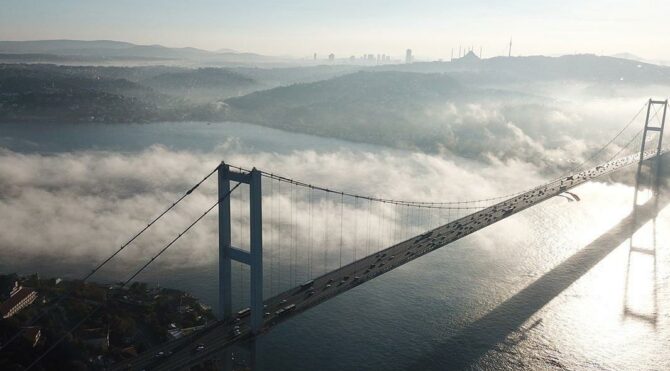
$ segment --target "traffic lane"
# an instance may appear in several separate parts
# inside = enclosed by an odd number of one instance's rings
[[[169,358],[161,360],[161,362],[147,369],[156,371],[167,370],[180,370],[189,368],[190,366],[211,358],[217,353],[226,348],[242,340],[251,338],[251,333],[248,325],[240,325],[242,329],[240,335],[232,335],[230,329],[226,326],[222,326],[216,331],[211,332],[194,343],[188,348],[183,349]]]
[[[194,335],[201,336],[207,332],[212,330],[221,325],[218,321],[210,326],[194,334],[177,339],[169,341],[144,352],[136,357],[113,366],[112,370],[142,369],[152,362],[154,362],[156,358],[163,358],[157,356],[161,351],[166,357],[182,347],[188,345],[193,339]]]
[[[272,303],[274,309],[284,305],[294,304],[296,309],[312,302],[320,302],[325,297],[332,297],[331,293],[339,293],[406,262],[497,222],[522,210],[559,194],[566,190],[581,184],[610,170],[631,163],[625,160],[620,160],[563,178],[510,199],[433,230],[427,238],[421,239],[425,234],[403,242],[318,278],[314,280],[312,287],[307,289],[307,298],[299,298],[306,289],[302,288],[292,289],[276,298],[280,303]],[[274,325],[276,318],[270,318],[269,325]],[[339,287],[331,290],[333,284]]]
[[[558,179],[546,185],[529,191],[418,236],[412,238],[317,278],[313,282],[312,288],[297,287],[269,299],[265,302],[269,311],[263,324],[266,330],[277,324],[334,296],[388,271],[492,224],[594,178],[630,164],[637,155],[633,155],[592,169]],[[296,305],[290,311],[277,315],[277,311],[289,305]],[[305,290],[315,290],[311,295]],[[345,275],[350,277],[344,280]]]

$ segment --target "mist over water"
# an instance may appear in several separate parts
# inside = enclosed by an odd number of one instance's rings
[[[580,256],[578,252],[629,214],[632,204],[632,187],[619,183],[590,183],[576,189],[580,203],[555,198],[406,265],[311,310],[271,331],[260,340],[264,362],[274,369],[442,369],[465,362],[477,368],[570,369],[592,367],[623,369],[669,367],[661,347],[669,341],[668,315],[661,304],[668,301],[668,255],[663,247],[669,221],[666,210],[657,217],[657,268],[654,278],[658,304],[653,325],[624,312],[628,257],[626,243],[613,248],[602,260]],[[361,194],[416,201],[456,201],[500,196],[541,184],[553,174],[544,167],[517,159],[470,160],[453,155],[409,151],[290,133],[239,123],[163,123],[142,125],[64,125],[59,127],[4,125],[0,158],[0,211],[13,217],[2,220],[2,269],[78,278],[137,230],[222,161],[240,166],[257,168],[329,188]],[[139,277],[140,281],[188,290],[216,308],[216,214],[212,214]],[[206,182],[187,201],[95,278],[105,282],[126,277],[216,199],[215,179]],[[368,235],[351,231],[363,206],[349,201],[342,208],[351,216],[345,233],[356,250],[345,250],[345,260],[385,247],[405,236],[397,231],[400,212],[391,208],[379,211],[381,228]],[[263,183],[264,191],[272,190],[274,197],[264,199],[266,219],[266,252],[275,257],[282,245],[286,254],[291,243],[277,230],[293,199],[296,215],[306,211],[308,194],[279,193],[275,184]],[[274,276],[275,285],[266,282],[266,296],[299,283],[309,275],[302,258],[303,269],[293,273],[277,260],[265,263]],[[311,275],[337,266],[337,226],[328,239],[315,245]],[[234,266],[234,296],[237,307],[247,306],[247,271]],[[595,266],[583,276],[553,269],[569,259]],[[439,214],[417,216],[416,234],[439,222]],[[631,303],[649,312],[652,295],[640,296]],[[567,287],[553,295],[522,291],[539,281],[539,292],[552,293],[551,287]],[[324,209],[341,207],[334,198],[321,204]],[[245,201],[233,197],[233,211],[240,210]],[[650,279],[638,279],[636,288],[648,286]],[[635,349],[628,357],[612,349]],[[245,234],[232,230],[243,246]],[[314,226],[329,225],[326,220],[316,220]],[[367,245],[356,247],[356,238]],[[644,264],[636,269],[649,273]]]

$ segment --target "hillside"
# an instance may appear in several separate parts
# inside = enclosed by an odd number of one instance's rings
[[[264,86],[253,79],[241,74],[224,69],[210,68],[202,68],[193,70],[183,70],[163,73],[141,81],[143,84],[156,90],[163,93],[181,97],[190,100],[204,103],[246,94],[263,87]]]
[[[507,91],[476,89],[464,86],[445,74],[427,74],[400,72],[359,72],[323,81],[288,86],[253,93],[243,97],[227,99],[226,119],[254,123],[287,130],[402,148],[418,148],[429,151],[449,150],[472,156],[484,156],[493,152],[504,157],[508,149],[498,147],[506,147],[505,139],[516,136],[514,128],[507,125],[507,116],[520,118],[519,107],[542,111],[533,107],[542,99]],[[510,106],[502,107],[501,115],[478,117],[481,102],[485,102],[492,108],[505,101]]]
[[[180,99],[160,94],[152,89],[128,80],[97,75],[90,76],[85,73],[74,74],[68,69],[59,70],[8,66],[0,66],[0,122],[48,121],[85,122],[141,122],[185,118],[189,117],[188,106]]]

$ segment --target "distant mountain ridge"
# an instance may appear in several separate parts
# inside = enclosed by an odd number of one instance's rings
[[[0,54],[12,54],[41,55],[43,59],[45,55],[52,55],[56,57],[75,57],[107,59],[150,59],[163,60],[167,59],[180,60],[200,60],[216,62],[235,62],[239,63],[268,62],[282,60],[280,58],[251,53],[238,52],[228,49],[223,49],[216,51],[211,51],[190,47],[175,48],[158,45],[142,45],[126,42],[107,40],[34,40],[30,41],[0,41]]]

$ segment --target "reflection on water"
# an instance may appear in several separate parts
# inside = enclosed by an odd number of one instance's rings
[[[371,284],[374,288],[363,286],[344,296],[278,328],[255,344],[263,349],[260,356],[263,364],[272,363],[271,369],[295,369],[305,365],[322,369],[410,369],[433,370],[470,368],[482,369],[668,369],[670,358],[665,349],[670,338],[667,313],[659,311],[658,300],[668,302],[668,251],[656,244],[666,236],[668,223],[667,199],[650,198],[641,206],[632,208],[632,188],[590,184],[577,189],[585,202],[576,209],[557,199],[523,213],[520,224],[536,226],[528,240],[487,252],[494,256],[481,256],[476,237],[434,253],[430,263],[422,259]],[[511,220],[488,230],[486,234],[499,235],[515,228]],[[250,354],[237,349],[237,364],[248,364]],[[401,294],[397,299],[379,298],[364,300],[365,296]],[[454,260],[463,260],[466,254],[466,266],[452,264]],[[365,324],[375,316],[383,317],[373,325]],[[659,223],[667,228],[655,228]]]

